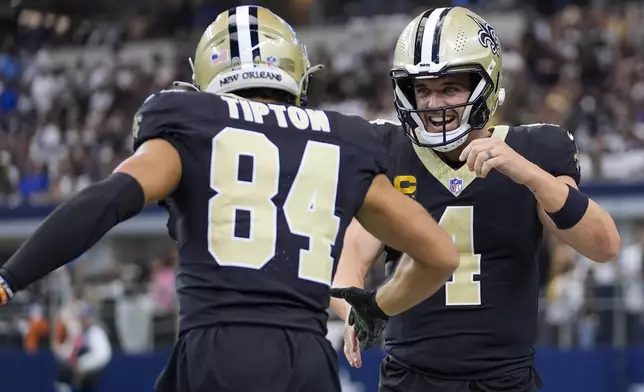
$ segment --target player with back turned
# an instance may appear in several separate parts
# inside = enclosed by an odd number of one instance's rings
[[[413,256],[391,280],[374,292],[353,291],[353,298],[361,304],[364,316],[381,317],[402,312],[417,304],[439,289],[458,266],[458,252],[449,237],[420,205],[400,194],[383,173],[387,170],[372,125],[360,118],[304,108],[311,73],[320,67],[310,67],[306,52],[291,27],[268,9],[243,5],[220,14],[203,35],[195,54],[194,91],[166,90],[147,99],[136,115],[133,128],[135,154],[123,162],[108,178],[89,187],[56,209],[0,270],[0,298],[4,303],[19,290],[82,254],[115,225],[137,214],[147,202],[162,202],[170,210],[180,253],[177,280],[181,332],[168,364],[157,382],[157,392],[257,391],[290,392],[340,391],[336,354],[325,337],[329,290],[347,226],[354,216],[375,236]]]
[[[421,203],[451,235],[461,255],[460,266],[451,279],[438,293],[411,310],[390,318],[385,331],[385,346],[388,356],[381,365],[380,392],[535,391],[541,383],[533,365],[537,323],[538,285],[537,253],[544,227],[589,259],[602,262],[614,259],[620,248],[620,236],[610,215],[577,189],[580,177],[578,152],[572,135],[555,125],[499,126],[488,129],[486,124],[504,98],[502,79],[502,48],[493,27],[478,15],[463,7],[447,7],[425,11],[407,25],[397,42],[391,76],[400,125],[382,123],[382,135],[390,156],[388,175],[402,192]],[[365,275],[382,248],[382,244],[360,228],[357,222],[349,226],[334,285],[363,287]],[[356,343],[356,332],[368,343],[378,331],[368,326],[369,317],[354,312],[342,301],[334,299],[332,306],[343,319],[350,313],[356,327],[347,324],[345,330],[345,354],[352,365],[360,367],[360,353]],[[386,267],[395,270],[400,253],[387,248]]]

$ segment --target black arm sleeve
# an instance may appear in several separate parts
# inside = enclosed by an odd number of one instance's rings
[[[145,200],[144,192],[139,183],[130,175],[123,173],[114,173],[104,180],[86,188],[70,200],[59,206],[5,264],[0,270],[0,274],[7,282],[13,292],[26,288],[30,284],[78,257],[90,248],[113,227],[135,215],[143,208]]]

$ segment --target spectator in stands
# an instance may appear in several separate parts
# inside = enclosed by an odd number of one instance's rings
[[[584,272],[576,267],[576,259],[575,254],[570,247],[562,243],[552,235],[548,240],[551,247],[550,256],[549,280],[546,290],[547,305],[545,317],[553,332],[550,337],[553,343],[568,346],[572,344],[573,338],[571,329],[567,334],[561,334],[562,328],[566,328],[577,318],[584,303],[585,288],[583,282]],[[559,336],[564,336],[567,341],[559,341]]]
[[[58,339],[53,343],[53,349],[59,363],[59,371],[54,384],[57,392],[70,392],[74,390],[81,392],[97,392],[101,374],[110,361],[112,354],[111,345],[104,329],[95,318],[93,309],[88,303],[80,301],[71,303],[69,308],[63,309]]]
[[[621,252],[619,260],[620,270],[620,279],[622,291],[622,296],[626,310],[627,326],[627,339],[626,343],[630,345],[640,345],[644,344],[644,270],[643,266],[644,260],[644,228],[639,228],[634,242],[628,246]]]
[[[155,306],[155,312],[158,314],[169,314],[175,312],[176,308],[175,273],[175,262],[174,257],[169,256],[159,259],[154,259],[152,262],[153,275],[151,285],[151,293]]]

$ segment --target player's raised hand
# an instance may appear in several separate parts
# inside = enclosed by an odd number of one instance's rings
[[[360,343],[358,339],[356,331],[353,325],[349,325],[349,317],[346,319],[344,329],[344,353],[347,360],[349,364],[353,367],[360,368],[362,363],[361,362]]]
[[[465,161],[469,169],[477,174],[478,177],[485,178],[493,168],[495,169],[519,184],[525,184],[532,176],[536,166],[514,150],[499,138],[492,136],[491,137],[475,139],[468,144],[462,152],[459,158],[461,161]]]
[[[332,288],[330,292],[331,297],[342,298],[352,306],[347,322],[349,325],[354,327],[356,335],[362,348],[369,349],[373,344],[376,338],[380,335],[387,323],[389,318],[378,306],[375,299],[376,290],[365,290],[355,287],[347,287],[345,288]]]

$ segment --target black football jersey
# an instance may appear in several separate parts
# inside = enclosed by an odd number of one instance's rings
[[[341,250],[346,227],[362,204],[373,177],[385,171],[384,152],[369,123],[358,117],[349,117],[337,113],[247,100],[235,96],[193,92],[165,91],[148,98],[136,115],[134,125],[134,149],[149,139],[160,138],[172,144],[181,156],[182,177],[177,188],[165,203],[172,216],[171,228],[180,248],[177,275],[181,333],[196,327],[225,323],[263,325],[309,330],[326,334],[328,291]]]
[[[459,379],[479,379],[496,377],[514,369],[533,364],[538,308],[538,253],[543,231],[537,212],[537,201],[528,188],[493,170],[485,179],[479,178],[464,165],[456,170],[441,160],[431,149],[415,146],[400,127],[382,123],[382,132],[389,155],[389,176],[397,188],[423,205],[452,237],[461,255],[460,266],[443,288],[427,300],[403,314],[391,318],[385,334],[386,351],[402,364],[435,377]],[[539,124],[530,126],[496,127],[491,136],[500,138],[520,154],[554,176],[569,175],[578,183],[580,179],[578,151],[571,134],[554,125]],[[393,269],[400,255],[397,251],[387,249],[387,268]]]

